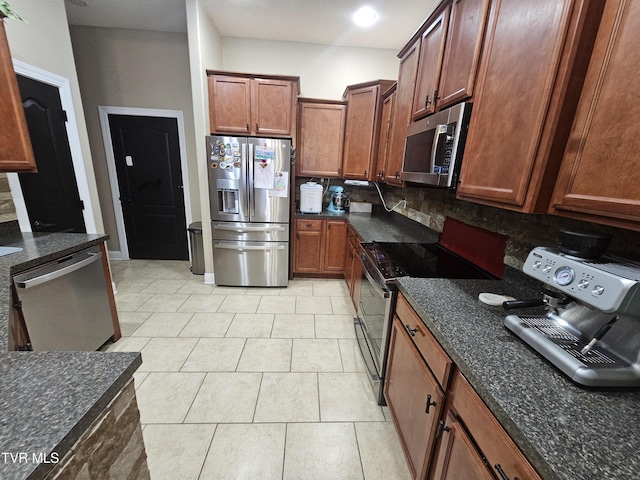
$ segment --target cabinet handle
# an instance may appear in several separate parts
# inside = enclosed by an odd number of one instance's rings
[[[434,106],[434,108],[436,104],[438,99],[440,98],[438,94],[438,90],[434,90],[433,96],[433,100]]]
[[[500,464],[496,464],[494,467],[498,472],[502,480],[510,480],[502,468]],[[514,480],[519,480],[518,477],[514,477]]]
[[[306,227],[310,228],[311,226],[312,228],[312,224],[308,223],[307,225],[306,223]]]
[[[414,337],[416,335],[417,329],[411,329],[411,327],[407,324],[405,324],[405,328],[410,335],[410,336]]]
[[[425,413],[428,414],[431,406],[436,406],[437,403],[431,401],[431,395],[428,395],[426,401]]]
[[[425,108],[429,108],[430,104],[432,103],[429,99],[429,95],[426,95],[425,102]]]
[[[396,179],[399,177],[399,173],[398,169],[395,173],[395,177]]]
[[[341,168],[338,168],[338,174],[341,175]]]
[[[250,129],[249,123],[247,123],[246,126],[246,130],[249,131]]]
[[[363,175],[365,176],[363,177],[367,177],[367,170],[365,170]]]
[[[436,435],[436,439],[438,439],[442,436],[443,432],[448,432],[450,431],[450,427],[445,426],[445,424],[444,420],[440,420],[437,428]]]
[[[256,132],[260,131],[259,130],[259,125],[257,121],[256,123]]]

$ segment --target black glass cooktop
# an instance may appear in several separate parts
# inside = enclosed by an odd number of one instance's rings
[[[361,244],[379,272],[387,280],[404,276],[423,278],[485,279],[495,277],[472,263],[448,250],[436,243],[397,243],[376,242]]]

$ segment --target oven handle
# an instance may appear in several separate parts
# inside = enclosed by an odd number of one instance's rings
[[[374,280],[371,274],[370,274],[364,261],[364,255],[366,254],[361,254],[360,259],[363,268],[362,269],[363,272],[372,286],[373,286],[375,290],[378,295],[384,298],[390,298],[391,294],[390,290],[379,285],[379,283]]]

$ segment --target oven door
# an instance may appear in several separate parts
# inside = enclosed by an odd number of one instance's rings
[[[392,285],[385,285],[375,281],[370,271],[372,267],[367,260],[366,254],[361,254],[361,260],[364,274],[361,279],[361,285],[357,308],[357,317],[355,321],[355,328],[357,340],[365,362],[378,404],[385,405],[383,390],[384,377],[386,366],[387,345],[389,340],[390,324],[396,296],[396,292]]]

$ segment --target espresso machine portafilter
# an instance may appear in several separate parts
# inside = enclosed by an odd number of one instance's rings
[[[525,273],[541,281],[546,287],[538,299],[505,302],[504,307],[508,310],[539,305],[545,305],[545,313],[541,315],[507,315],[504,321],[505,326],[512,331],[575,382],[582,385],[597,387],[640,387],[640,264],[622,258],[606,255],[593,259],[579,258],[565,253],[559,249],[536,247],[530,253],[522,268]]]

